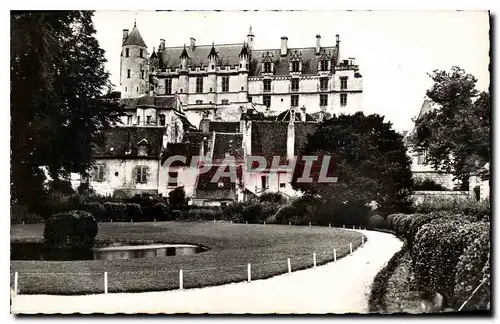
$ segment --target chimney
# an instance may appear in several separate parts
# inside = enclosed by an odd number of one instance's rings
[[[193,51],[194,51],[195,47],[195,45],[196,39],[192,37],[190,39],[190,50]]]
[[[294,158],[295,136],[295,127],[294,123],[295,119],[295,111],[292,107],[289,111],[290,111],[290,118],[287,131],[287,156],[288,160],[292,160]]]
[[[123,44],[128,36],[129,30],[127,29],[123,29],[123,33],[122,44]]]
[[[301,121],[305,122],[306,120],[306,110],[305,106],[302,106],[301,109],[300,115]]]
[[[320,43],[321,37],[319,34],[317,35],[316,36],[316,55],[319,55],[321,47]]]
[[[160,43],[159,50],[161,51],[165,49],[165,39],[160,39]]]
[[[287,54],[288,48],[287,44],[288,38],[286,36],[282,36],[284,37],[281,37],[281,56],[286,56]]]
[[[350,66],[355,65],[355,58],[351,57],[348,58],[349,64]]]

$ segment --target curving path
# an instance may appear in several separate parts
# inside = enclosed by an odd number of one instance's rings
[[[202,313],[220,314],[224,313],[241,314],[249,313],[312,314],[339,313],[366,313],[368,309],[368,298],[372,282],[376,274],[404,244],[392,234],[370,231],[360,231],[369,238],[364,246],[358,248],[353,254],[326,265],[249,283],[237,283],[220,286],[178,291],[134,293],[124,293],[76,296],[24,295],[15,296],[12,300],[11,312],[27,314],[42,313],[48,314],[61,313]]]

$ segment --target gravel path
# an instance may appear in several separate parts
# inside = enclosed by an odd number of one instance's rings
[[[278,276],[264,280],[257,280],[250,283],[237,283],[214,287],[176,291],[137,293],[124,293],[76,296],[20,295],[12,299],[11,313],[33,314],[38,313],[52,314],[57,313],[210,313],[214,314],[229,313],[238,314],[253,313],[308,314],[343,313],[365,313],[369,310],[367,302],[371,284],[376,274],[401,247],[403,243],[393,235],[371,231],[360,231],[369,238],[364,246],[357,249],[351,256],[347,256],[337,261],[315,268]]]

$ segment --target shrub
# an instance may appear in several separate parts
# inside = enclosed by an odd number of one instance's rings
[[[119,203],[107,202],[103,204],[103,205],[106,211],[106,216],[104,217],[104,221],[122,222],[127,220],[128,216],[127,209],[127,205],[123,203]]]
[[[476,291],[470,301],[463,307],[463,311],[483,310],[487,309],[488,304],[490,301],[490,283],[489,279],[490,273],[489,269],[490,247],[490,234],[489,223],[485,223],[485,226],[481,226],[480,232],[477,238],[468,246],[460,257],[456,266],[457,270],[455,279],[454,300],[454,308],[459,309],[463,302],[466,301],[480,283],[485,280],[481,287]]]
[[[11,219],[11,224],[22,224],[23,222],[26,224],[30,224],[43,223],[43,218],[39,215],[35,213],[30,212],[28,206],[19,204],[12,204],[11,207],[10,211]]]
[[[481,220],[486,216],[491,214],[491,208],[489,200],[479,201],[474,200],[476,199],[452,199],[443,197],[435,198],[429,198],[425,199],[419,204],[415,206],[415,212],[424,214],[436,211],[447,211],[453,213],[463,213],[463,214],[475,217],[476,220]]]
[[[96,221],[104,221],[106,218],[106,210],[104,206],[101,203],[97,202],[91,202],[89,203],[85,203],[81,205],[81,209],[88,212],[92,214]]]
[[[182,215],[181,211],[177,210],[173,210],[172,212],[171,210],[171,216],[173,220],[182,220]]]
[[[369,227],[370,228],[374,228],[383,229],[388,227],[387,224],[387,222],[382,216],[378,215],[372,215],[369,219],[368,223]]]
[[[138,220],[139,221],[151,221],[155,218],[154,213],[155,213],[154,206],[158,203],[165,203],[165,201],[162,197],[158,196],[146,195],[136,195],[136,196],[129,198],[125,200],[127,203],[131,203],[140,205],[141,210],[142,214]],[[137,221],[134,218],[133,221]]]
[[[287,198],[280,193],[278,192],[267,192],[262,194],[258,197],[260,202],[267,202],[271,203],[284,204],[287,202]]]
[[[153,212],[154,218],[158,221],[165,221],[169,220],[168,210],[168,206],[165,204],[161,202],[159,202],[155,204],[153,208]]]
[[[421,228],[417,233],[414,246],[412,253],[413,268],[418,289],[423,293],[423,298],[428,299],[436,293],[440,293],[443,296],[444,306],[449,306],[453,296],[455,284],[456,266],[460,257],[463,253],[465,248],[471,244],[478,236],[481,230],[481,224],[467,222],[463,220],[459,220],[435,219]]]
[[[45,247],[51,250],[91,249],[93,247],[95,238],[98,232],[98,228],[97,223],[94,218],[89,212],[78,210],[75,210],[53,215],[47,219],[44,229],[44,243]]]
[[[413,190],[418,191],[447,191],[450,190],[440,184],[436,183],[434,180],[427,178],[423,179],[414,179],[413,186]]]
[[[127,214],[124,220],[124,221],[128,221],[139,222],[144,220],[144,217],[142,209],[140,204],[134,203],[128,203],[127,205],[126,203]]]
[[[186,208],[188,204],[187,205],[187,200],[184,188],[182,187],[177,187],[169,193],[169,202],[171,209],[176,210],[181,210]]]
[[[183,211],[182,214],[183,220],[190,221],[210,221],[216,219],[221,219],[222,215],[223,215],[222,210],[218,207],[212,207],[210,208],[193,208]]]

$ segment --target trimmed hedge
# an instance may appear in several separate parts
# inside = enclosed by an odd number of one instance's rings
[[[443,296],[443,307],[452,307],[457,310],[482,280],[486,279],[485,283],[476,293],[464,310],[471,310],[486,309],[490,299],[489,266],[489,258],[490,222],[476,220],[481,213],[469,215],[453,211],[439,211],[423,214],[395,214],[387,216],[387,222],[390,227],[399,237],[404,238],[409,249],[412,261],[411,266],[414,276],[416,287],[423,299],[432,300],[437,292]]]
[[[379,215],[372,215],[368,220],[368,227],[371,229],[384,229],[388,228],[388,224],[385,218]]]
[[[74,210],[52,215],[52,216],[46,220],[44,228],[44,245],[46,249],[53,250],[61,250],[62,251],[79,249],[86,250],[93,248],[95,238],[98,232],[98,228],[97,223],[92,215],[88,212],[80,210]]]

